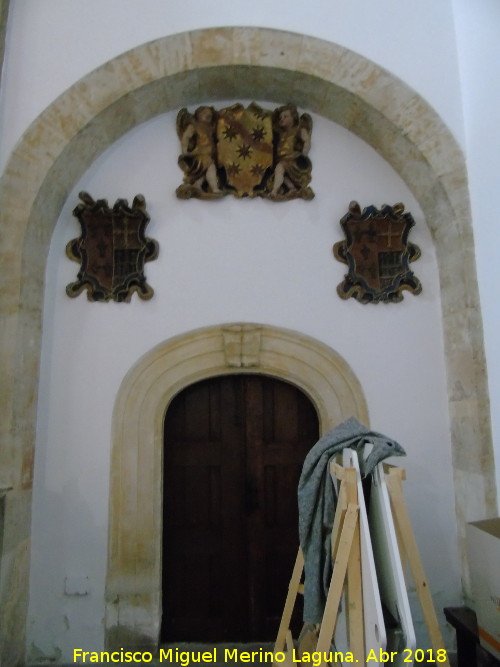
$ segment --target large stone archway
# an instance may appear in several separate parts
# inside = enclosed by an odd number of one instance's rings
[[[260,373],[283,379],[297,386],[311,399],[317,410],[321,432],[325,432],[348,417],[355,416],[363,423],[368,424],[368,412],[361,386],[347,363],[329,347],[311,338],[295,332],[262,325],[233,324],[202,329],[171,339],[145,355],[127,375],[122,383],[114,409],[108,564],[106,595],[106,642],[109,649],[125,646],[153,647],[158,641],[161,619],[162,478],[163,430],[164,415],[172,398],[184,388],[206,377],[235,373]]]
[[[220,28],[195,31],[166,37],[130,50],[89,74],[64,93],[40,115],[23,136],[12,155],[0,183],[3,214],[1,256],[3,275],[0,306],[2,323],[0,417],[2,486],[6,487],[4,543],[1,572],[2,640],[5,665],[15,662],[23,655],[27,593],[31,492],[45,264],[52,231],[71,187],[99,154],[125,132],[156,114],[203,101],[233,98],[291,102],[341,124],[374,147],[404,179],[421,206],[435,242],[439,266],[456,492],[457,517],[461,539],[471,510],[475,518],[496,513],[496,495],[486,375],[465,162],[456,141],[431,107],[405,84],[366,59],[335,44],[297,34],[258,28]]]

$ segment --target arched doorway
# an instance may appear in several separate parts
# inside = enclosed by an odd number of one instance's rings
[[[319,436],[318,415],[309,398],[294,385],[266,375],[244,374],[219,376],[197,382],[183,390],[170,404],[165,420],[163,556],[163,641],[242,641],[271,640],[275,638],[298,545],[297,485],[304,458]]]
[[[353,416],[369,426],[369,416],[363,391],[351,368],[339,354],[319,341],[297,332],[260,324],[232,323],[192,331],[164,342],[141,358],[124,379],[115,405],[113,439],[108,566],[106,589],[106,646],[111,649],[127,646],[157,646],[160,635],[162,614],[161,585],[162,576],[163,434],[166,409],[180,392],[196,382],[216,376],[250,374],[279,378],[299,388],[311,401],[318,415],[321,435],[347,417]]]
[[[202,328],[168,340],[147,353],[130,370],[121,385],[114,412],[113,442],[108,563],[106,586],[106,646],[111,649],[127,646],[157,646],[160,635],[162,610],[161,589],[162,570],[163,436],[166,409],[182,390],[200,380],[222,375],[255,374],[280,378],[300,388],[315,406],[322,434],[348,417],[353,416],[363,423],[369,425],[368,409],[361,385],[346,361],[334,350],[315,339],[298,332],[262,324],[229,323],[225,325]]]

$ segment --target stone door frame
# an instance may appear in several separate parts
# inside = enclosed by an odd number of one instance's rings
[[[317,411],[321,434],[352,415],[367,425],[369,420],[366,402],[359,382],[346,362],[333,350],[321,342],[297,332],[259,324],[233,324],[205,328],[176,337],[158,346],[144,356],[127,375],[121,384],[113,415],[108,563],[106,591],[106,645],[109,650],[127,646],[156,648],[161,625],[161,573],[163,482],[163,431],[165,414],[172,399],[186,387],[209,377],[247,372],[268,375],[287,381],[301,389],[311,400]]]

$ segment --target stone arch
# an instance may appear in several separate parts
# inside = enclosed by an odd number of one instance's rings
[[[162,476],[163,424],[167,407],[175,395],[188,386],[202,379],[214,376],[248,372],[266,374],[288,381],[304,391],[316,408],[322,433],[352,415],[366,425],[368,421],[367,406],[360,384],[347,363],[329,347],[311,338],[295,332],[263,325],[233,324],[205,328],[179,336],[158,346],[144,356],[129,372],[122,383],[115,406],[113,424],[112,465],[107,587],[106,592],[106,636],[108,649],[123,646],[154,646],[158,640],[161,621]]]
[[[23,627],[28,589],[18,586],[13,598],[8,581],[28,581],[25,555],[29,538],[32,466],[36,423],[36,408],[45,264],[51,235],[61,209],[74,183],[104,149],[127,131],[159,113],[204,101],[232,98],[286,100],[339,123],[373,146],[398,172],[418,200],[434,238],[438,258],[455,478],[457,518],[462,541],[471,506],[476,517],[496,514],[496,494],[481,316],[479,304],[465,162],[455,139],[431,107],[421,97],[394,76],[359,55],[340,46],[311,37],[270,29],[241,27],[203,29],[169,36],[137,47],[91,72],[55,100],[29,127],[14,150],[0,182],[0,193],[4,217],[1,256],[3,275],[0,308],[4,330],[1,351],[3,381],[0,396],[0,425],[3,443],[0,458],[6,488],[12,487],[6,500],[4,542],[10,545],[9,559],[2,567],[5,613],[5,627]],[[22,655],[23,637],[18,631],[15,641],[7,631],[5,641],[14,643]]]

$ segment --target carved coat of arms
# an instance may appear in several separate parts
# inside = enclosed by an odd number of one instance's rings
[[[68,296],[76,297],[86,288],[89,301],[106,301],[129,302],[133,293],[137,292],[142,299],[150,299],[153,295],[153,289],[148,285],[143,271],[145,262],[155,259],[158,255],[158,242],[145,237],[145,229],[150,219],[146,211],[146,204],[143,195],[136,195],[131,208],[125,199],[118,199],[111,209],[105,199],[94,200],[89,194],[82,192],[78,195],[82,202],[72,212],[79,220],[81,227],[81,236],[69,242],[66,247],[66,252],[69,258],[80,263],[81,267],[75,282],[69,284],[66,289]]]
[[[216,130],[218,163],[224,171],[226,187],[233,190],[235,196],[255,196],[265,183],[265,179],[271,172],[273,164],[273,144],[272,113],[262,109],[255,104],[250,105],[246,110],[240,103],[219,111]]]
[[[254,102],[245,108],[240,103],[217,111],[213,107],[201,106],[192,114],[185,108],[181,109],[177,117],[177,131],[181,144],[181,154],[177,162],[184,173],[184,183],[175,190],[179,198],[215,199],[230,194],[240,197],[261,197],[278,201],[300,198],[311,199],[315,196],[310,186],[312,165],[308,155],[311,142],[312,120],[308,113],[299,115],[294,105],[285,105],[272,111],[263,109]]]
[[[415,223],[410,213],[404,213],[404,205],[399,203],[392,206],[385,205],[379,210],[373,206],[367,207],[361,211],[359,204],[353,200],[349,207],[349,211],[340,221],[347,240],[336,243],[333,248],[335,257],[349,267],[348,273],[336,290],[342,299],[353,297],[362,303],[397,302],[402,301],[404,289],[418,295],[422,290],[421,284],[410,269],[408,264],[420,258],[420,250],[418,246],[408,241],[409,232]]]

